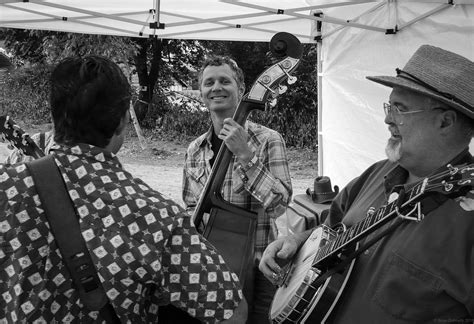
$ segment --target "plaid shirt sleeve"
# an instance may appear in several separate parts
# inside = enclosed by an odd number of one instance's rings
[[[273,130],[264,139],[260,146],[252,147],[257,157],[257,162],[250,168],[245,170],[237,165],[233,174],[234,191],[238,192],[244,189],[252,195],[257,200],[261,203],[266,212],[274,218],[278,217],[285,211],[287,206],[291,199],[292,193],[292,187],[285,144],[281,135]]]
[[[196,206],[199,199],[195,194],[197,192],[201,192],[201,190],[193,190],[192,187],[196,187],[200,184],[198,183],[193,184],[193,183],[187,175],[190,172],[189,163],[185,163],[189,160],[188,153],[186,153],[184,167],[183,171],[182,190],[182,198],[187,210],[192,210]],[[195,162],[190,161],[191,164]]]
[[[186,208],[190,208],[194,207],[197,203],[195,198],[193,194],[190,189],[190,183],[188,178],[186,175],[187,171],[186,170],[186,162],[183,170],[182,189],[182,198]],[[187,155],[186,153],[185,160],[189,159],[188,158]]]

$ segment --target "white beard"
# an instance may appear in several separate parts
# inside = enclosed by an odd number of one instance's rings
[[[397,162],[400,160],[401,156],[401,141],[390,138],[385,149],[385,152],[388,159],[392,162]]]

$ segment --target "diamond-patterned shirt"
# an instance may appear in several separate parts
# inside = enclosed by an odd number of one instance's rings
[[[231,317],[242,296],[237,276],[228,269],[222,258],[210,244],[200,236],[191,224],[190,217],[174,202],[166,199],[143,182],[124,170],[115,155],[93,146],[81,144],[71,148],[53,148],[56,162],[61,172],[78,215],[81,231],[106,293],[122,323],[158,323],[157,306],[171,303],[203,321],[211,323]],[[90,312],[84,309],[66,268],[48,224],[32,178],[25,164],[0,165],[0,323],[46,323],[63,322],[92,323],[97,317],[97,312]]]

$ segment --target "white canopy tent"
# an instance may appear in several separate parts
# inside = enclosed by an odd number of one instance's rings
[[[379,27],[381,31],[365,29],[345,28],[331,23],[323,23],[321,27],[322,40],[320,44],[319,73],[319,112],[318,116],[319,146],[319,174],[329,175],[334,183],[343,186],[351,179],[359,174],[375,161],[385,158],[384,149],[390,135],[384,122],[383,102],[387,102],[391,89],[364,79],[369,75],[396,75],[395,68],[402,68],[419,46],[423,44],[429,44],[447,49],[474,60],[474,1],[399,1],[379,1],[375,3],[346,5],[342,7],[330,8],[323,11],[324,16],[349,19],[353,22]],[[318,26],[314,26],[316,35]]]
[[[28,0],[0,0],[0,27],[52,30],[72,32],[140,37],[154,36],[164,38],[253,41],[269,41],[274,34],[281,31],[292,33],[305,43],[318,43],[320,57],[319,64],[318,116],[319,120],[319,174],[331,176],[334,184],[342,186],[372,163],[384,157],[383,152],[388,133],[383,124],[382,102],[387,100],[390,89],[372,83],[364,79],[366,75],[394,74],[395,67],[402,67],[419,45],[427,43],[448,49],[474,60],[474,0],[269,0],[160,0]]]

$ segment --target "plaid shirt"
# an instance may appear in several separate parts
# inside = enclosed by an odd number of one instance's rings
[[[248,145],[258,159],[257,163],[245,172],[238,168],[235,157],[231,160],[222,187],[223,198],[230,203],[249,210],[256,211],[262,207],[266,210],[257,220],[256,241],[255,251],[257,255],[263,252],[266,246],[277,237],[277,231],[275,223],[275,219],[285,212],[286,207],[291,199],[292,188],[284,140],[278,132],[249,121],[246,125],[246,129],[249,135]],[[209,131],[199,137],[190,144],[187,150],[183,174],[183,188],[182,195],[184,203],[189,209],[196,206],[211,171],[209,160],[214,156],[211,147],[212,126]]]
[[[158,323],[157,306],[171,303],[205,322],[215,322],[230,317],[242,298],[237,276],[228,270],[222,259],[211,245],[197,233],[185,211],[172,201],[166,199],[143,182],[122,169],[121,165],[114,155],[97,147],[81,144],[72,148],[58,147],[53,148],[53,153],[77,213],[82,234],[102,283],[111,303],[122,323]],[[47,222],[34,182],[24,163],[0,166],[0,323],[52,323],[56,322],[91,323],[97,318],[97,312],[89,312],[83,307]]]

